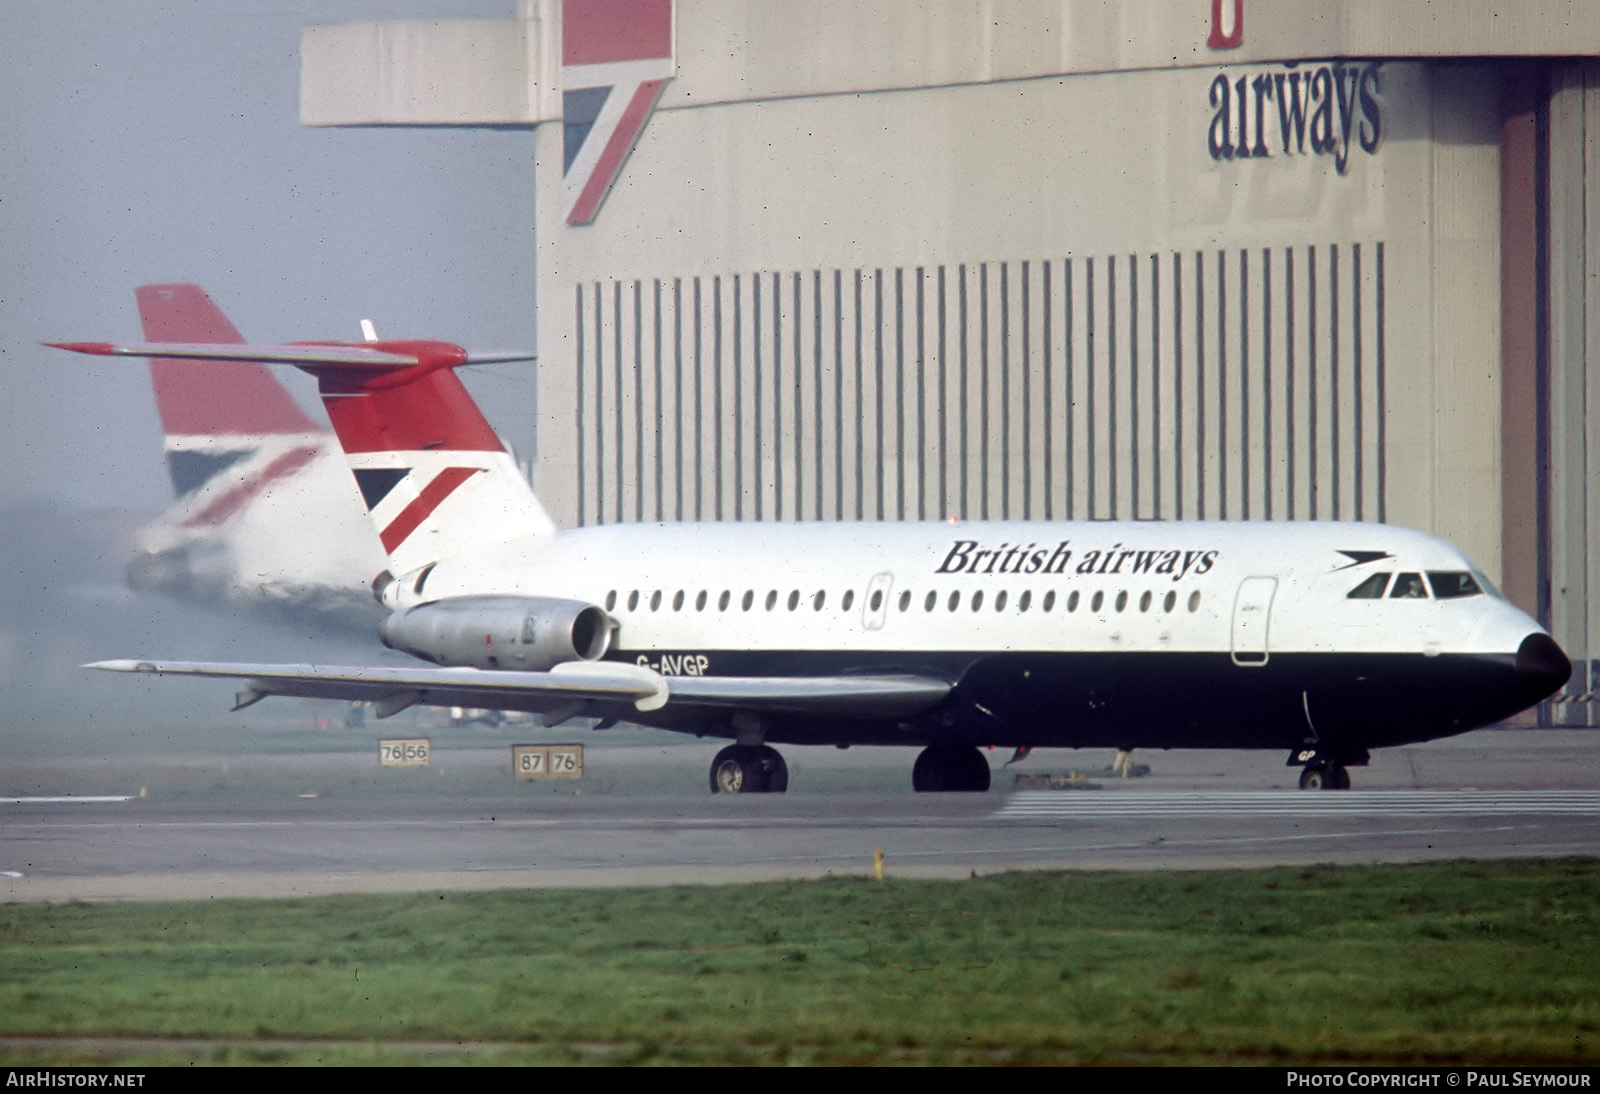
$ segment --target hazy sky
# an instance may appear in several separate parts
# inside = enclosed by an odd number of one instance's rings
[[[7,0],[0,10],[0,445],[7,473],[0,477],[0,507],[53,496],[72,506],[162,509],[170,502],[154,405],[143,363],[76,357],[38,347],[42,340],[139,339],[133,287],[157,280],[203,284],[251,339],[360,338],[359,319],[371,317],[384,337],[440,337],[480,348],[534,350],[533,132],[459,129],[312,129],[299,126],[299,33],[303,24],[387,18],[509,18],[513,0]],[[479,371],[467,380],[500,430],[519,448],[528,445],[532,430],[533,365],[507,365]],[[308,391],[309,378],[289,373],[298,394]]]

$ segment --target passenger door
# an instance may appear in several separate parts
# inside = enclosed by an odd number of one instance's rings
[[[1278,581],[1274,576],[1252,576],[1243,580],[1237,592],[1232,619],[1232,659],[1235,664],[1253,667],[1265,665],[1268,661],[1270,612]]]

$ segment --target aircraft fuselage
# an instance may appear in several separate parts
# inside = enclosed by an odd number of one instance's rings
[[[909,718],[832,718],[770,711],[762,716],[761,737],[772,742],[1295,749],[1311,742],[1340,755],[1447,735],[1501,720],[1546,696],[1566,679],[1567,660],[1534,620],[1499,596],[1458,549],[1432,536],[1389,526],[1347,523],[1097,522],[944,522],[912,524],[683,524],[606,526],[569,531],[439,563],[393,583],[386,597],[392,608],[469,595],[558,596],[602,606],[617,626],[607,659],[645,666],[666,677],[829,676],[902,673],[945,678],[956,685],[939,707]],[[739,725],[716,711],[668,709],[634,721],[714,735],[737,736]],[[1375,574],[1390,575],[1372,596]]]

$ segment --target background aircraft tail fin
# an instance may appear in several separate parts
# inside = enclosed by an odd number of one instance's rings
[[[267,439],[288,436],[308,437],[326,432],[300,407],[265,364],[246,364],[223,370],[205,362],[171,357],[152,357],[148,364],[163,430],[169,476],[178,497],[188,496],[224,470],[252,457]],[[198,285],[160,284],[138,287],[136,296],[146,338],[151,342],[243,345],[243,337],[210,297]]]

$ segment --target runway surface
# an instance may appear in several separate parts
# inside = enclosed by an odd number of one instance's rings
[[[590,750],[587,794],[535,790],[494,773],[508,761],[506,749],[469,750],[446,757],[457,774],[479,763],[487,774],[479,791],[419,792],[426,784],[307,797],[272,792],[13,797],[0,801],[0,898],[11,900],[132,899],[307,895],[332,892],[722,882],[872,873],[877,848],[891,876],[961,876],[1033,868],[1128,869],[1595,854],[1600,845],[1599,735],[1585,732],[1497,731],[1401,750],[1355,777],[1360,790],[1299,792],[1281,758],[1231,753],[1158,753],[1147,778],[1067,780],[1068,790],[1015,789],[1015,777],[994,758],[996,789],[987,794],[913,795],[901,787],[909,750],[801,751],[792,792],[781,796],[711,796],[702,787],[709,748]],[[595,793],[595,787],[626,786],[628,765],[683,781],[680,794]],[[335,753],[312,757],[233,757],[230,765],[376,763],[371,755]],[[1050,773],[1071,766],[1030,757],[1029,770]],[[881,782],[882,790],[844,789],[853,779]]]

